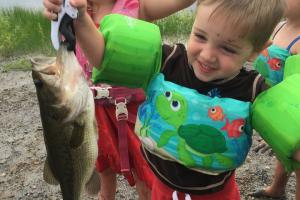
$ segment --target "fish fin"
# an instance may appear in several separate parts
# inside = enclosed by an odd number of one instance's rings
[[[96,170],[94,170],[88,182],[86,183],[85,188],[86,191],[89,195],[94,196],[98,194],[100,190],[101,185],[100,178],[100,177]]]
[[[49,184],[54,185],[58,185],[59,183],[55,177],[54,176],[51,169],[50,168],[48,161],[48,160],[47,158],[44,164],[44,168],[43,177],[45,181]]]
[[[82,143],[84,139],[84,124],[82,124],[79,122],[75,121],[73,129],[71,138],[70,143],[71,148],[75,149],[79,147]]]
[[[226,123],[225,124],[221,129],[221,130],[229,132],[229,129],[228,131],[230,124],[230,120],[229,122],[228,118],[226,118]]]

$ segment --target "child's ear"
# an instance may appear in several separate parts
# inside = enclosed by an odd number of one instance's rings
[[[254,51],[253,52],[250,56],[248,60],[249,61],[251,62],[255,60],[258,55],[265,49],[269,47],[272,43],[272,42],[271,40],[267,40],[267,41],[261,48]]]

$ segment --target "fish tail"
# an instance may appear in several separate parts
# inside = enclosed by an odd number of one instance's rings
[[[221,128],[221,130],[227,131],[229,127],[230,122],[229,122],[228,118],[226,118],[226,122],[224,126],[224,127]]]

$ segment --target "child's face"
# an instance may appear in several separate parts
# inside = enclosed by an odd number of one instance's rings
[[[216,3],[212,5],[200,5],[196,16],[190,37],[188,41],[187,48],[188,59],[193,68],[195,74],[198,79],[206,82],[220,79],[224,79],[236,76],[239,72],[243,65],[250,57],[254,55],[253,46],[250,41],[245,38],[240,37],[238,33],[235,32],[235,27],[230,27],[230,23],[226,23],[226,20],[223,20],[218,16],[216,21],[213,17],[209,18],[217,5]]]

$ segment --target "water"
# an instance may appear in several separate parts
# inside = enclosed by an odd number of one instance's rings
[[[12,8],[12,7],[16,6],[24,8],[33,9],[42,9],[43,7],[43,0],[0,0],[0,9]]]

